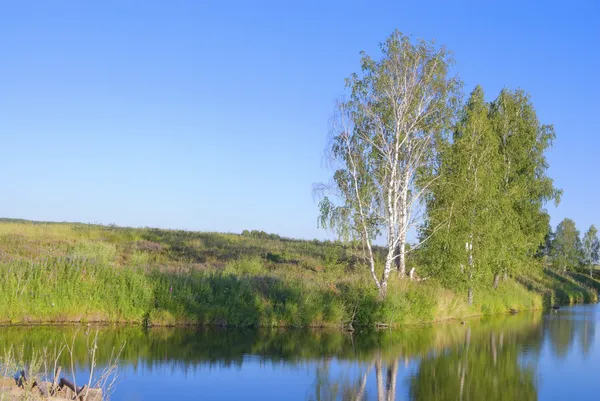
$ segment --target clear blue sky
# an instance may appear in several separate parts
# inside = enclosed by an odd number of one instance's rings
[[[462,2],[380,1],[237,1],[143,1],[35,1],[3,2],[0,18],[0,216],[34,219],[235,232],[258,229],[293,237],[324,238],[327,234],[316,227],[318,209],[311,193],[312,183],[327,180],[330,173],[323,166],[322,157],[334,100],[344,93],[344,78],[359,68],[359,50],[376,55],[377,46],[396,28],[417,38],[434,39],[455,52],[456,68],[467,92],[480,83],[491,100],[504,87],[529,90],[542,122],[555,124],[558,139],[549,155],[551,175],[565,192],[559,208],[550,207],[554,225],[567,215],[583,230],[592,223],[600,224],[599,152],[600,72],[600,7],[597,2],[533,1]]]

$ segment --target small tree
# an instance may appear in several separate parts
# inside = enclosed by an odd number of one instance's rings
[[[407,234],[410,228],[418,225],[422,216],[423,196],[428,190],[430,181],[419,179],[421,172],[429,168],[436,151],[436,140],[450,125],[460,86],[458,79],[449,77],[449,67],[454,62],[446,50],[423,41],[413,43],[409,38],[396,31],[381,46],[383,57],[377,61],[362,53],[362,75],[354,74],[346,81],[351,92],[350,99],[339,103],[333,120],[332,139],[328,151],[335,170],[332,185],[318,187],[334,197],[324,197],[320,203],[320,225],[336,230],[342,236],[360,240],[372,278],[382,298],[386,293],[389,274],[397,258],[400,275],[406,272],[405,254]],[[381,236],[387,245],[383,270],[380,276],[373,250],[373,241]]]
[[[568,270],[575,270],[580,264],[582,260],[582,248],[580,234],[576,227],[575,222],[569,218],[565,218],[557,227],[552,243],[551,254],[552,262],[555,268],[564,272]]]
[[[595,265],[598,264],[600,257],[600,241],[597,235],[598,231],[594,225],[591,225],[588,230],[585,234],[583,240],[583,262],[586,267],[589,268],[590,273],[590,277],[593,278],[593,270]]]

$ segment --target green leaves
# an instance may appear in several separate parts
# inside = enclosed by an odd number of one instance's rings
[[[548,232],[549,217],[544,208],[546,202],[559,199],[560,192],[554,188],[552,180],[546,175],[548,164],[544,154],[554,138],[553,127],[539,124],[534,108],[526,92],[503,90],[491,104],[485,101],[483,89],[479,86],[474,89],[460,114],[452,139],[442,146],[438,159],[437,181],[427,202],[428,223],[422,228],[422,236],[432,236],[424,251],[424,260],[430,264],[430,269],[452,286],[470,285],[478,281],[492,283],[493,275],[512,274],[538,265],[534,259]]]
[[[557,227],[552,243],[550,254],[553,266],[557,269],[563,271],[574,270],[579,266],[582,259],[582,246],[580,237],[574,221],[566,217]]]
[[[585,234],[583,238],[582,244],[583,248],[583,264],[590,269],[590,275],[591,277],[594,265],[598,264],[600,257],[600,241],[597,235],[598,231],[594,225],[591,225],[588,230]]]
[[[361,240],[376,285],[384,293],[392,263],[399,260],[400,270],[404,269],[404,246],[408,229],[416,223],[414,209],[421,205],[430,174],[430,167],[434,162],[438,140],[451,125],[459,95],[460,81],[449,76],[448,69],[454,62],[446,50],[424,41],[413,41],[396,30],[381,46],[381,58],[377,60],[361,52],[361,74],[351,74],[346,83],[350,98],[339,103],[333,121],[332,136],[328,152],[335,168],[333,183],[327,194],[336,196],[323,199],[320,204],[320,225],[334,229],[343,237]],[[387,252],[380,280],[375,273],[376,258],[371,249],[373,241],[381,235],[387,243]]]
[[[461,82],[448,73],[454,61],[446,49],[425,41],[415,41],[395,30],[381,46],[382,57],[377,59],[361,53],[361,72],[350,76],[346,82],[350,98],[338,105],[329,152],[335,169],[330,196],[320,203],[320,225],[335,229],[343,237],[361,240],[366,258],[370,263],[371,274],[378,288],[385,287],[391,264],[397,260],[402,273],[404,267],[406,236],[411,227],[420,227],[420,241],[425,242],[420,255],[428,274],[439,278],[450,286],[470,287],[479,282],[493,283],[492,277],[520,274],[523,270],[540,266],[536,256],[548,232],[549,216],[544,207],[548,201],[558,202],[561,193],[547,175],[548,164],[545,154],[555,137],[554,127],[540,124],[529,95],[521,90],[502,90],[494,101],[487,103],[482,87],[476,86],[465,105],[461,105]],[[386,239],[387,250],[381,280],[375,272],[376,259],[370,246],[379,235]],[[424,209],[426,221],[420,220]]]
[[[497,263],[495,258],[497,254],[498,240],[502,230],[496,219],[501,206],[498,181],[501,173],[501,161],[497,143],[489,116],[489,105],[485,102],[482,87],[476,87],[463,110],[462,115],[456,127],[451,144],[441,156],[441,168],[439,172],[439,179],[433,189],[433,195],[428,205],[428,211],[430,219],[429,231],[440,225],[444,228],[428,235],[433,235],[427,250],[432,254],[429,258],[430,263],[438,264],[438,273],[452,286],[472,285]]]
[[[504,89],[491,105],[491,117],[498,136],[500,149],[503,159],[503,173],[502,189],[511,200],[513,216],[505,222],[506,230],[512,240],[508,245],[511,250],[510,255],[529,257],[535,254],[544,240],[549,222],[549,216],[543,206],[550,201],[558,203],[561,191],[554,188],[553,182],[547,175],[548,164],[544,152],[552,145],[555,135],[553,126],[540,124],[533,105],[528,94],[521,90],[513,91]],[[523,265],[523,261],[517,261],[516,265]],[[514,270],[508,267],[508,271]]]

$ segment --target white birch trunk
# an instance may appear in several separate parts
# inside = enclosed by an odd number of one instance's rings
[[[405,235],[403,239],[402,237],[399,242],[398,251],[398,274],[403,278],[406,274],[406,238]]]
[[[380,285],[379,290],[380,296],[383,300],[387,293],[387,286],[389,278],[390,273],[393,265],[394,257],[395,253],[394,248],[389,249],[387,254],[382,277],[380,281]]]
[[[474,266],[473,251],[472,234],[470,237],[470,241],[466,243],[466,247],[468,254],[468,270],[469,268],[468,277],[469,284],[468,293],[468,304],[472,306],[473,302],[474,295],[473,293],[474,291],[472,287],[472,279]]]
[[[406,260],[405,256],[406,252],[406,237],[408,229],[408,218],[410,211],[410,206],[408,196],[408,190],[410,183],[409,171],[408,170],[404,172],[402,179],[402,187],[400,195],[400,216],[399,239],[399,249],[398,256],[399,260],[398,267],[398,272],[401,277],[406,276]]]
[[[385,391],[383,378],[382,373],[382,364],[381,357],[379,357],[375,365],[376,374],[377,390],[377,400],[380,401],[386,401],[385,398]]]
[[[368,372],[367,372],[363,374],[357,393],[355,397],[355,401],[363,401],[367,382],[367,378]]]
[[[388,367],[387,390],[387,401],[395,401],[396,399],[397,376],[398,372],[398,361],[396,358],[392,363],[392,367]]]

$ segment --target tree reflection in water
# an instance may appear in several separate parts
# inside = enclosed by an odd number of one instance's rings
[[[406,385],[407,399],[418,401],[445,400],[473,401],[478,400],[492,401],[501,400],[538,400],[537,360],[545,342],[557,358],[563,358],[577,346],[585,356],[591,352],[595,334],[595,318],[591,313],[577,310],[548,315],[544,320],[539,314],[525,314],[521,316],[487,319],[471,322],[466,326],[451,325],[414,330],[402,330],[393,340],[405,345],[397,358],[385,349],[398,349],[393,341],[387,347],[374,351],[365,369],[352,381],[347,378],[335,382],[336,392],[329,392],[329,398],[311,398],[311,400],[366,400],[389,401],[403,398],[398,393],[397,387],[400,379],[400,386]],[[413,358],[417,367],[415,372],[402,371],[400,359]],[[426,350],[415,344],[421,344],[417,337],[425,337],[429,345]],[[328,378],[319,382],[319,390],[323,390],[323,385],[332,378]],[[375,380],[371,387],[367,385],[369,380]]]
[[[587,356],[592,352],[595,334],[596,309],[580,308],[563,310],[542,317],[541,313],[523,313],[515,316],[475,319],[464,325],[454,322],[429,326],[350,334],[337,331],[261,330],[157,329],[145,330],[135,327],[99,328],[98,368],[101,369],[112,349],[126,343],[120,363],[134,375],[139,370],[149,372],[168,366],[173,374],[187,377],[189,371],[203,375],[207,369],[215,374],[222,370],[242,370],[254,363],[309,369],[312,383],[303,394],[295,394],[297,398],[313,401],[346,400],[374,400],[381,401],[404,400],[426,401],[433,400],[534,400],[538,398],[538,364],[542,350],[559,359],[576,350]],[[0,350],[10,347],[26,350],[47,348],[68,338],[74,338],[75,368],[85,370],[89,364],[87,351],[90,337],[86,330],[74,327],[0,327]],[[260,379],[264,385],[277,387],[275,380],[267,376]]]
[[[521,365],[519,358],[521,343],[520,336],[529,336],[537,334],[529,332],[521,333],[491,332],[487,334],[488,341],[479,340],[474,342],[471,338],[471,331],[467,329],[464,342],[422,360],[419,367],[417,375],[410,379],[410,391],[411,399],[418,400],[484,400],[488,401],[501,400],[537,400],[537,388],[534,367]]]

